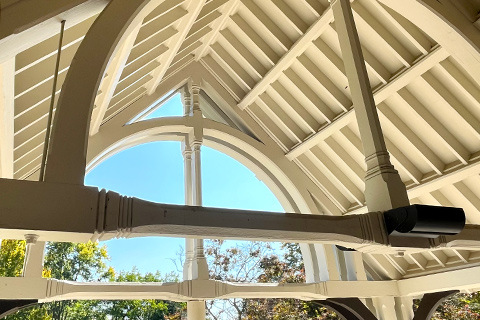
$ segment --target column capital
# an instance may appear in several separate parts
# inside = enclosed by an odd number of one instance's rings
[[[192,101],[191,94],[188,89],[189,88],[185,88],[183,91],[183,100],[184,112],[184,116],[189,116],[192,112]]]
[[[199,98],[201,87],[200,83],[195,82],[190,84],[190,88],[192,95],[192,109],[193,113],[200,112],[201,114],[200,102]]]
[[[196,139],[194,139],[190,144],[191,149],[193,152],[198,151],[199,151],[202,145],[203,145],[203,141]]]

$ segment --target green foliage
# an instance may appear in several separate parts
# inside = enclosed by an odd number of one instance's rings
[[[108,268],[106,264],[109,258],[107,251],[105,246],[99,246],[98,242],[78,243],[52,243],[47,244],[44,266],[50,273],[52,278],[61,280],[80,281],[88,282],[91,281],[100,281],[109,279],[112,275],[113,269]]]
[[[25,241],[11,240],[2,240],[0,250],[0,275],[6,277],[18,277],[22,275],[23,267],[23,263],[25,255]]]
[[[69,301],[57,301],[22,310],[13,315],[7,317],[6,320],[115,320],[121,319],[138,320],[179,320],[186,307],[186,304],[159,300],[107,301]],[[44,275],[48,274],[54,279],[86,282],[111,281],[134,282],[168,282],[179,281],[174,273],[162,277],[160,273],[149,273],[142,275],[135,269],[129,272],[121,272],[116,276],[114,269],[106,265],[109,259],[106,247],[94,242],[89,242],[84,244],[64,243],[51,243],[47,245],[44,263]],[[3,240],[0,258],[0,276],[21,276],[25,250],[25,241],[19,241]]]
[[[112,320],[127,319],[168,320],[166,319],[177,320],[181,319],[181,315],[186,309],[186,303],[179,303],[161,300],[119,300],[117,301],[111,301],[106,303],[106,313],[112,317]],[[152,273],[148,273],[144,275],[140,274],[135,268],[131,272],[122,272],[111,278],[111,281],[122,282],[177,282],[178,278],[174,273],[170,273],[163,277],[162,277],[160,272]]]

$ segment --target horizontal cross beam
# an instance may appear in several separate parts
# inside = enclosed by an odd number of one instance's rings
[[[379,212],[338,217],[306,214],[281,213],[160,204],[123,196],[113,192],[100,191],[96,188],[67,184],[0,179],[0,231],[4,239],[24,239],[26,235],[33,234],[38,236],[38,241],[85,242],[92,240],[105,240],[120,237],[166,236],[294,242],[335,244],[365,252],[393,253],[400,249],[405,250],[420,250],[442,245],[446,246],[465,245],[479,247],[480,231],[477,227],[469,227],[457,236],[442,236],[435,239],[421,238],[409,238],[405,241],[399,241],[397,236],[392,243],[389,236],[391,217]],[[406,211],[402,213],[406,217],[394,222],[408,231],[414,227]],[[393,242],[397,248],[392,247]]]

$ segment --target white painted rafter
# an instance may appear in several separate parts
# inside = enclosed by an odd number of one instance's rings
[[[204,39],[201,46],[196,50],[195,55],[195,60],[198,61],[206,55],[210,46],[215,40],[221,30],[225,27],[229,20],[231,15],[233,14],[238,6],[240,0],[229,0],[228,4],[225,4],[222,10],[222,16],[213,24],[212,29],[208,35]]]
[[[120,49],[117,53],[113,60],[107,68],[105,77],[99,89],[100,93],[97,97],[95,103],[96,107],[93,112],[92,117],[90,131],[90,135],[94,135],[98,132],[116,88],[126,64],[130,53],[134,45],[135,40],[141,27],[140,23],[128,36]]]
[[[328,8],[321,17],[316,20],[305,33],[297,40],[286,54],[282,56],[275,66],[270,69],[267,73],[242,100],[238,103],[238,107],[243,110],[256,100],[259,95],[263,93],[272,83],[280,77],[282,73],[292,65],[296,61],[298,56],[302,54],[312,43],[315,39],[319,37],[322,33],[329,25],[333,20],[333,14],[330,8]]]
[[[420,76],[439,63],[448,57],[448,53],[440,47],[437,47],[426,56],[418,61],[409,68],[407,68],[387,83],[374,91],[374,98],[377,105],[385,100],[393,94],[394,94],[404,87],[414,79]],[[347,125],[355,119],[353,107],[345,113],[339,116],[329,124],[327,124],[316,133],[305,140],[290,150],[286,155],[289,160],[294,159],[322,141],[335,132]]]
[[[160,65],[152,73],[153,79],[150,80],[146,86],[149,95],[154,93],[156,88],[160,83],[166,72],[185,39],[192,26],[197,18],[206,0],[191,0],[186,7],[187,13],[179,22],[178,27],[178,33],[172,37],[168,43],[169,50],[159,58]]]

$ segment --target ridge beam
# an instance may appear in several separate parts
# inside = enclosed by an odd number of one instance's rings
[[[179,22],[179,32],[171,38],[168,45],[169,49],[166,53],[161,56],[159,60],[160,64],[152,73],[153,77],[146,86],[148,96],[149,95],[153,94],[160,83],[173,60],[197,18],[202,8],[206,2],[206,0],[190,0],[186,10],[188,12]]]
[[[316,39],[326,30],[331,22],[333,22],[333,11],[329,6],[325,11],[320,18],[317,19],[310,27],[293,45],[287,52],[286,54],[282,56],[275,66],[270,69],[267,73],[238,104],[238,107],[243,110],[253,103],[257,97],[261,94],[276,80],[280,77],[282,73],[292,65],[296,60],[312,43]]]
[[[414,79],[422,75],[436,65],[447,58],[449,56],[448,52],[438,45],[430,53],[419,60],[410,67],[405,69],[395,77],[392,78],[389,82],[375,90],[374,90],[373,94],[376,105],[381,103],[407,85]],[[355,115],[353,105],[347,112],[338,116],[330,123],[321,128],[320,130],[292,148],[285,156],[290,160],[295,159],[334,133],[347,125],[355,119]]]
[[[15,58],[12,58],[0,65],[0,178],[13,178],[14,170],[14,88],[15,66]]]
[[[98,132],[115,90],[126,64],[128,58],[141,27],[141,23],[139,23],[136,28],[134,28],[123,44],[121,48],[117,53],[115,57],[106,70],[106,75],[99,89],[100,95],[97,96],[95,103],[96,107],[93,111],[90,130],[90,136],[92,136]]]

